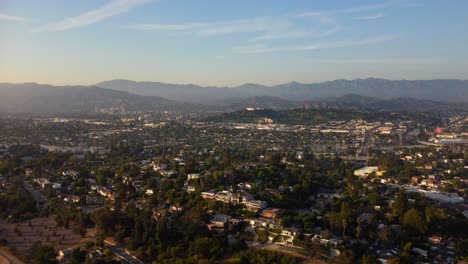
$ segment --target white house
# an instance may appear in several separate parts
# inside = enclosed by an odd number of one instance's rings
[[[354,171],[354,175],[360,177],[367,177],[372,173],[377,173],[379,169],[378,168],[377,166],[367,166],[365,167],[364,167]]]

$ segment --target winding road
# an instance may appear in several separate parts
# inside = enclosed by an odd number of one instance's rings
[[[20,260],[16,257],[10,253],[1,248],[0,249],[0,264],[24,264],[24,262]],[[3,257],[4,259],[1,258]]]

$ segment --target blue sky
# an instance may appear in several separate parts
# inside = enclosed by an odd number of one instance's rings
[[[309,83],[343,78],[348,79],[374,77],[393,79],[426,79],[447,78],[468,79],[468,15],[468,1],[396,0],[368,1],[323,1],[301,0],[290,1],[270,0],[251,1],[235,0],[55,0],[28,1],[24,0],[0,0],[0,82],[36,82],[56,84],[91,84],[110,79],[125,79],[179,83],[193,83],[203,85],[232,86],[244,83],[276,84],[294,81]]]

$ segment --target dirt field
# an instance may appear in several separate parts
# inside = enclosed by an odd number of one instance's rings
[[[58,250],[69,248],[78,245],[83,239],[80,234],[73,233],[74,226],[70,225],[68,229],[61,227],[56,227],[56,223],[52,216],[47,218],[44,217],[36,218],[19,223],[10,223],[0,218],[0,238],[3,238],[7,240],[6,246],[18,255],[27,256],[32,253],[32,248],[35,242],[40,241],[44,244],[49,244],[54,245],[55,249]]]
[[[0,264],[10,264],[10,262],[4,257],[0,255]]]

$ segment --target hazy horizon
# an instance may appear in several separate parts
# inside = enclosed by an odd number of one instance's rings
[[[293,80],[287,82],[279,83],[268,84],[252,82],[243,82],[239,84],[235,85],[227,85],[223,86],[219,85],[205,85],[193,82],[186,82],[182,83],[174,82],[164,82],[157,80],[139,80],[123,79],[119,78],[99,81],[95,83],[86,84],[72,83],[57,84],[32,81],[18,82],[0,82],[0,84],[36,84],[40,85],[63,86],[83,86],[87,87],[98,86],[100,83],[114,81],[126,81],[140,83],[160,83],[174,85],[193,85],[202,87],[219,88],[235,88],[240,86],[252,84],[253,85],[257,85],[269,87],[283,85],[291,83],[310,84],[317,84],[336,81],[342,80],[347,81],[363,80],[372,79],[376,79],[392,81],[428,81],[445,80],[468,81],[468,79],[443,78],[427,79],[394,79],[374,77],[358,77],[356,78],[342,78],[327,80],[316,82],[301,82]]]

